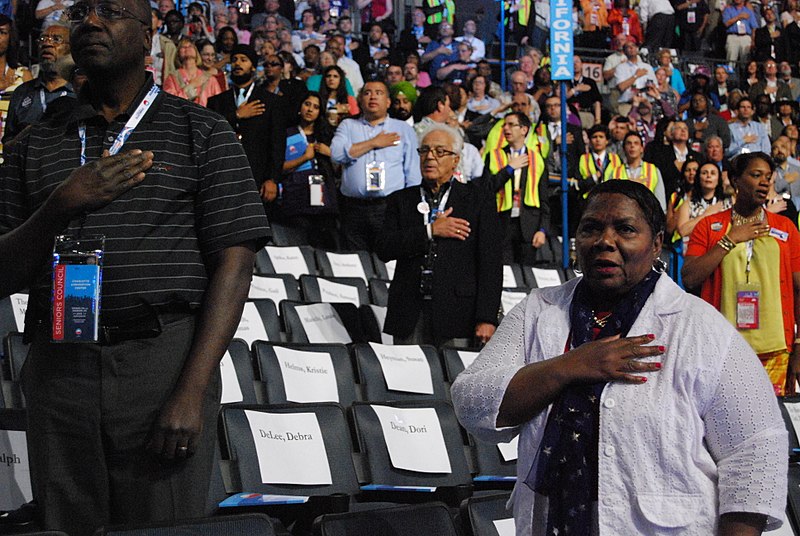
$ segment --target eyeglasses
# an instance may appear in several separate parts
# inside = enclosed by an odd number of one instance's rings
[[[517,127],[521,126],[520,124],[516,123],[505,122],[505,125],[509,127]]]
[[[448,150],[443,147],[439,146],[433,147],[424,145],[416,149],[421,158],[427,157],[428,153],[432,153],[435,157],[435,158],[439,159],[449,155],[454,156],[458,154],[453,151]]]
[[[66,9],[66,16],[69,21],[74,24],[83,22],[89,15],[92,10],[100,18],[107,21],[114,21],[124,19],[132,19],[137,21],[146,26],[150,26],[150,22],[141,19],[128,9],[113,3],[104,2],[96,4],[92,6],[84,2],[75,4]]]
[[[38,43],[43,44],[49,42],[55,45],[59,45],[64,43],[65,41],[64,37],[60,35],[50,34],[43,34],[37,38]]]

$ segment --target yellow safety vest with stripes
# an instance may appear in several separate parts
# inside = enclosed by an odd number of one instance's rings
[[[444,5],[447,15],[446,21],[452,25],[454,23],[455,3],[453,0],[426,0],[427,5],[432,8]],[[443,11],[439,11],[439,12],[429,15],[425,21],[430,25],[440,24],[443,20]]]
[[[584,153],[579,160],[579,173],[582,180],[587,180],[591,177],[595,176],[599,171],[592,155],[592,153]],[[621,159],[617,154],[609,152],[605,152],[609,162],[599,182],[603,182],[609,179],[613,171],[617,167],[622,166],[623,163]]]
[[[527,173],[525,180],[525,188],[523,202],[526,206],[537,208],[541,207],[538,189],[539,183],[545,171],[544,161],[539,153],[526,144],[528,160]],[[512,209],[513,203],[513,180],[511,177],[496,195],[498,212],[504,212]],[[490,153],[489,164],[490,172],[495,175],[508,165],[508,154],[502,149],[496,149]]]
[[[550,144],[548,135],[545,125],[540,125],[537,131],[531,128],[526,139],[526,146],[535,148],[545,160],[549,154]],[[500,119],[492,128],[487,136],[484,146],[482,157],[484,158],[494,150],[505,148],[508,144],[503,133],[504,119]]]
[[[657,167],[651,163],[642,161],[642,173],[637,181],[645,185],[651,192],[655,192],[659,175]],[[613,169],[611,176],[612,179],[620,179],[629,180],[626,165],[620,165]]]

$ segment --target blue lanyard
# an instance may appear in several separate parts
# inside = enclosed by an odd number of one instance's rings
[[[153,103],[160,90],[157,85],[153,85],[140,103],[114,141],[109,150],[109,155],[113,156],[119,152],[119,151],[138,125],[141,120]],[[81,144],[80,165],[84,165],[87,161],[86,154],[86,128],[85,124],[81,123],[78,128],[78,132]]]
[[[448,189],[443,195],[437,208],[430,210],[430,205],[425,198],[425,193],[424,188],[420,185],[421,199],[420,207],[424,205],[428,207],[428,210],[423,213],[423,221],[425,225],[433,223],[440,213],[444,211],[447,201],[452,190],[452,185],[453,179],[451,178]]]

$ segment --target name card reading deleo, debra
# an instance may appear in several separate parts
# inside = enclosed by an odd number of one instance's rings
[[[268,484],[321,485],[331,485],[332,479],[327,454],[318,420],[314,413],[298,413],[288,414],[261,412],[244,410],[249,423],[257,455],[262,483]]]

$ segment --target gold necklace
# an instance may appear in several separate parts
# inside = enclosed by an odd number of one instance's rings
[[[734,210],[732,210],[732,222],[734,226],[739,226],[762,221],[764,213],[763,214],[763,209],[759,209],[759,211],[756,215],[748,217],[744,217],[739,214]]]
[[[610,312],[601,318],[598,318],[597,314],[592,310],[592,317],[593,321],[597,327],[601,328],[601,329],[605,327],[608,321],[612,315]]]

